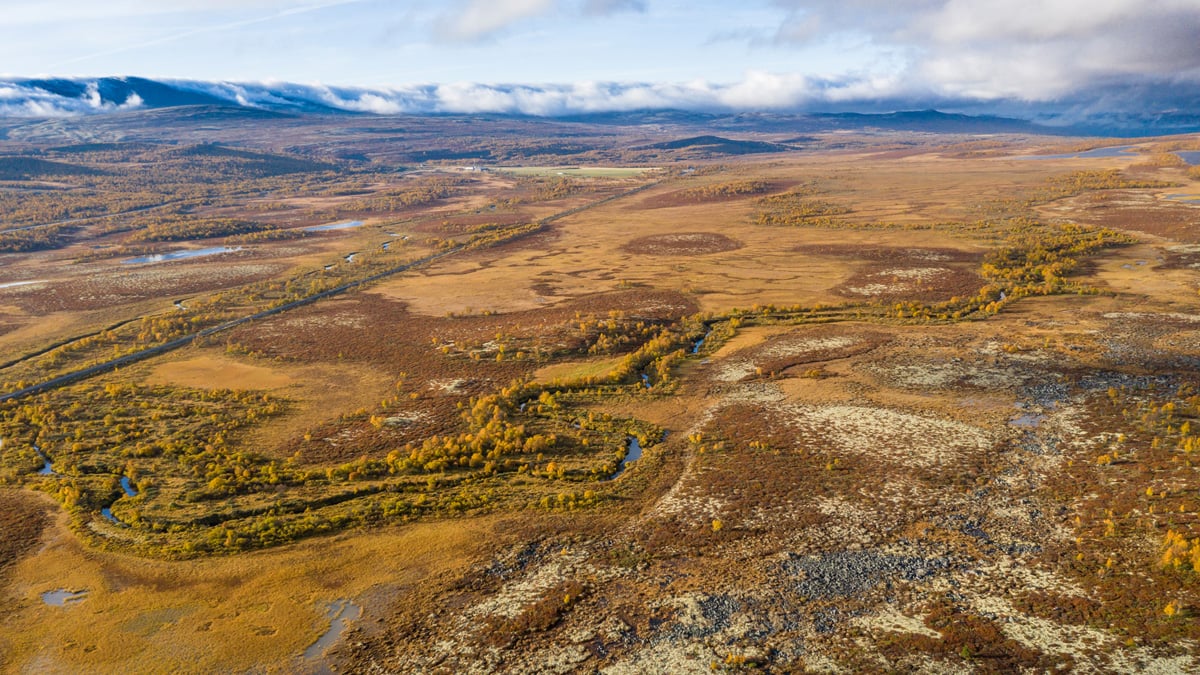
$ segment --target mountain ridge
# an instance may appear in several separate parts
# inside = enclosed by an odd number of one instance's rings
[[[0,79],[0,118],[43,119],[170,109],[200,119],[216,116],[361,115],[472,115],[545,118],[600,124],[629,125],[666,125],[702,122],[723,129],[826,131],[841,129],[870,129],[967,133],[1023,133],[1065,135],[1149,136],[1200,131],[1200,115],[1177,110],[1140,113],[1102,112],[1074,118],[1058,113],[1028,109],[1025,116],[1003,116],[987,112],[972,114],[955,111],[953,101],[942,107],[907,106],[898,101],[893,111],[880,102],[849,105],[847,110],[719,110],[652,107],[633,109],[570,109],[566,104],[539,107],[512,102],[536,88],[512,86],[480,87],[489,92],[508,92],[513,100],[485,105],[462,96],[451,100],[439,85],[423,85],[399,89],[374,89],[286,83],[246,83],[160,80],[131,76],[87,78],[53,77]]]

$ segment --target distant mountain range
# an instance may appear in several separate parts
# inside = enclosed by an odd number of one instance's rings
[[[1145,136],[1200,131],[1200,114],[1180,110],[1159,113],[1095,112],[1067,117],[1062,112],[1025,105],[1019,117],[957,114],[930,110],[891,112],[757,112],[660,110],[603,111],[603,100],[586,102],[586,111],[563,109],[529,111],[520,104],[524,96],[538,88],[472,85],[472,92],[497,94],[498,103],[481,102],[457,89],[451,97],[444,86],[426,85],[397,89],[369,89],[283,83],[239,83],[149,79],[136,77],[106,77],[98,78],[36,78],[0,80],[0,118],[52,118],[197,106],[198,117],[249,115],[264,116],[307,115],[397,115],[476,114],[553,117],[560,120],[619,125],[704,124],[720,129],[768,131],[813,131],[877,129],[961,133],[1018,133],[1072,135]]]

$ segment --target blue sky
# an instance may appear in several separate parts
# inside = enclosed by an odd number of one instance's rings
[[[0,13],[0,65],[9,77],[122,75],[227,82],[288,82],[382,89],[438,84],[478,100],[489,92],[470,85],[526,84],[559,93],[558,108],[603,107],[591,97],[613,97],[616,90],[592,83],[621,83],[626,108],[645,101],[743,109],[794,109],[876,101],[1057,102],[1068,100],[1111,101],[1141,87],[1193,93],[1200,78],[1200,0],[693,0],[4,0]],[[519,105],[538,105],[531,90]]]
[[[876,65],[882,53],[861,36],[803,45],[777,43],[768,38],[786,19],[790,10],[776,3],[651,0],[642,2],[530,1],[442,2],[363,0],[324,1],[250,0],[239,2],[187,0],[80,2],[73,0],[22,1],[0,21],[6,34],[0,52],[7,75],[131,75],[209,80],[318,82],[353,86],[382,86],[454,81],[494,83],[559,83],[583,80],[636,81],[738,80],[751,70],[833,75]]]

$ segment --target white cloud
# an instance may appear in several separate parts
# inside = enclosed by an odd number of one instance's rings
[[[426,113],[508,113],[552,116],[579,113],[670,108],[692,110],[732,111],[739,110],[795,110],[807,105],[884,93],[873,82],[852,80],[833,84],[799,75],[782,75],[756,71],[748,73],[741,81],[727,84],[698,80],[681,83],[637,83],[587,82],[553,85],[490,85],[467,82],[373,89],[280,83],[239,83],[187,81],[164,81],[182,90],[201,92],[239,105],[263,107],[292,107],[298,102],[344,110],[379,114]],[[57,94],[41,89],[35,81],[0,82],[0,113],[15,116],[56,116],[103,112],[142,106],[135,84],[116,89],[110,80],[107,89],[96,80],[79,80],[79,96]],[[100,93],[104,91],[121,91],[122,101],[103,100]]]
[[[0,116],[19,117],[67,117],[85,114],[101,113],[140,108],[145,102],[135,92],[130,94],[121,102],[104,100],[97,82],[86,82],[81,93],[78,97],[65,96],[18,83],[0,83]]]
[[[546,13],[554,9],[557,4],[556,0],[468,0],[464,5],[442,16],[438,23],[438,31],[443,37],[460,41],[472,41],[487,37],[517,22]]]

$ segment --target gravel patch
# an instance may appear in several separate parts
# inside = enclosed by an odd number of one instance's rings
[[[903,556],[886,554],[875,551],[843,551],[808,557],[792,557],[782,563],[782,571],[789,576],[798,577],[793,586],[798,595],[809,598],[840,598],[858,596],[881,584],[890,584],[892,580],[923,581],[950,567],[950,559],[942,557],[929,559],[915,556]]]

